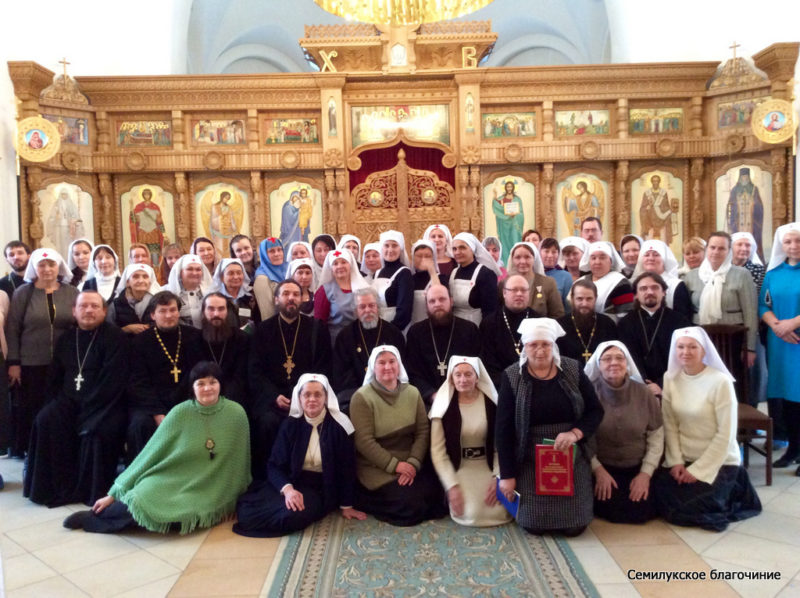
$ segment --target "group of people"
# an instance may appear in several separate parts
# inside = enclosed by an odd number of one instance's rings
[[[378,242],[363,245],[358,237],[325,235],[284,248],[280,238],[265,238],[257,247],[242,234],[230,240],[230,257],[220,257],[209,239],[197,238],[187,254],[165,250],[155,273],[146,246],[132,246],[123,271],[111,246],[74,241],[66,262],[55,250],[10,242],[4,252],[12,271],[0,281],[0,309],[10,402],[0,417],[0,443],[12,456],[27,458],[23,494],[47,507],[82,501],[93,508],[68,517],[65,526],[106,533],[137,525],[156,531],[210,526],[236,512],[235,532],[249,536],[277,536],[299,530],[338,508],[345,518],[364,519],[367,514],[399,526],[447,515],[463,525],[499,525],[512,519],[502,502],[518,502],[515,521],[531,533],[580,534],[595,515],[612,521],[641,523],[657,516],[678,524],[721,530],[733,521],[756,515],[762,507],[742,465],[736,439],[737,397],[755,402],[770,398],[770,411],[789,444],[777,467],[800,462],[800,406],[791,392],[800,336],[800,223],[779,227],[766,269],[751,234],[718,232],[686,241],[682,268],[666,243],[627,235],[618,249],[602,239],[601,221],[588,217],[579,236],[556,241],[529,230],[501,262],[502,242],[433,225],[409,249],[401,231],[385,231]],[[739,388],[703,327],[717,322],[746,325],[741,358],[753,373],[750,388]],[[543,493],[536,483],[536,445],[550,442],[556,450],[573,451],[572,486],[566,496]]]

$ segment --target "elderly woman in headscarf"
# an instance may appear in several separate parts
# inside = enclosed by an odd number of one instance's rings
[[[150,300],[154,294],[160,290],[152,267],[143,263],[129,264],[123,272],[117,288],[115,298],[109,303],[106,320],[113,323],[131,336],[147,330],[154,322],[148,309]]]
[[[337,246],[338,250],[346,249],[350,251],[354,256],[360,270],[361,254],[361,242],[359,238],[354,235],[346,234],[341,237]]]
[[[259,245],[260,264],[257,270],[252,291],[256,299],[262,320],[266,320],[275,315],[276,311],[274,300],[274,291],[278,284],[287,278],[288,262],[286,258],[282,241],[274,237],[267,237]]]
[[[341,330],[356,319],[354,292],[369,285],[360,274],[355,257],[348,249],[338,249],[327,253],[320,278],[320,287],[314,295],[314,317],[327,324],[332,344]]]
[[[540,316],[556,319],[564,315],[565,309],[555,280],[545,274],[544,265],[538,250],[533,243],[525,242],[519,242],[513,246],[509,255],[509,275],[521,275],[528,281],[530,288],[530,297],[529,306]]]
[[[596,454],[592,459],[592,467],[595,480],[595,492],[594,511],[595,515],[616,523],[644,523],[656,516],[650,482],[663,454],[664,432],[660,403],[644,383],[626,346],[618,341],[606,341],[599,345],[583,370],[593,384],[605,413],[595,436]]]
[[[800,335],[797,331],[800,327],[800,223],[795,222],[781,226],[775,232],[771,256],[761,290],[758,312],[767,328],[767,349],[769,372],[766,395],[769,399],[770,415],[775,419],[781,416],[785,424],[789,444],[785,453],[775,463],[775,467],[785,467],[800,461],[800,369]],[[795,473],[800,476],[800,466]]]
[[[741,465],[741,457],[737,441],[737,401],[731,376],[707,334],[700,326],[677,329],[672,336],[668,369],[664,381],[662,406],[665,434],[665,456],[663,467],[655,477],[652,491],[659,514],[670,523],[685,526],[696,526],[713,531],[724,531],[729,523],[754,516],[761,511],[761,504],[745,470]]]
[[[646,240],[641,245],[639,257],[630,280],[634,280],[644,272],[653,272],[660,275],[667,285],[665,296],[665,302],[666,306],[683,315],[691,321],[693,310],[690,296],[685,284],[677,275],[678,263],[671,249],[661,240]]]
[[[413,308],[413,279],[403,233],[395,230],[389,230],[380,234],[381,254],[383,265],[375,274],[372,283],[379,295],[380,313],[381,318],[393,324],[400,330],[404,330],[411,320]]]
[[[457,265],[454,259],[452,247],[453,237],[448,227],[443,224],[435,224],[427,227],[422,238],[433,243],[436,251],[438,272],[446,279]]]
[[[559,241],[561,256],[559,263],[560,266],[571,275],[573,281],[578,279],[582,274],[580,266],[583,257],[589,247],[589,242],[580,237],[570,236]]]
[[[355,479],[355,452],[352,436],[354,429],[349,419],[340,410],[336,397],[325,375],[308,373],[301,376],[293,391],[289,415],[282,423],[268,463],[266,480],[256,480],[237,503],[237,522],[233,527],[234,533],[251,537],[275,537],[302,530],[337,508],[346,519],[365,520],[366,514],[353,508]]]
[[[430,465],[425,465],[430,439],[429,425],[422,397],[415,387],[408,384],[408,377],[397,348],[391,345],[378,345],[371,353],[363,386],[353,394],[350,406],[350,417],[354,425],[358,484],[356,488],[355,506],[380,520],[399,526],[412,526],[426,520],[444,517],[447,512],[441,487]]]
[[[445,284],[439,273],[435,246],[432,242],[424,240],[418,240],[412,246],[411,252],[413,284],[414,291],[411,324],[424,320],[428,317],[426,301],[426,292],[429,287],[438,284]]]
[[[41,248],[32,251],[24,277],[26,283],[18,287],[12,296],[6,323],[7,358],[9,386],[19,385],[18,407],[13,414],[11,456],[23,456],[28,447],[29,436],[34,418],[44,404],[45,398],[47,370],[52,360],[54,348],[59,337],[74,324],[72,309],[79,290],[69,284],[71,274],[61,255],[53,249]]]
[[[481,527],[505,524],[511,518],[504,507],[498,503],[496,495],[496,475],[499,469],[494,443],[497,392],[480,358],[453,355],[449,361],[447,378],[437,393],[429,415],[431,419],[431,455],[434,467],[446,492],[452,520],[462,525]]]
[[[94,246],[88,239],[80,238],[72,241],[69,246],[67,254],[67,265],[72,274],[71,284],[81,290],[88,275],[88,271],[91,263],[91,256]]]
[[[168,282],[161,290],[168,290],[175,294],[181,300],[180,313],[181,323],[200,329],[202,318],[202,297],[213,288],[213,279],[198,255],[186,254],[177,260],[170,272]]]
[[[94,247],[91,256],[91,260],[87,277],[83,285],[83,290],[93,290],[98,292],[106,301],[110,301],[114,296],[118,284],[120,280],[119,261],[117,255],[109,245],[101,244]]]
[[[308,315],[313,315],[316,291],[315,290],[313,264],[311,258],[300,258],[291,260],[287,273],[287,280],[294,280],[301,287],[301,297],[299,309],[301,313]]]
[[[245,265],[240,258],[223,258],[218,264],[213,276],[214,290],[220,292],[236,306],[238,318],[234,323],[240,327],[258,324],[261,320],[259,308],[250,286],[250,279]]]
[[[472,233],[462,232],[455,236],[452,243],[454,257],[458,266],[451,272],[448,284],[454,307],[454,315],[472,322],[478,327],[483,317],[495,312],[499,304],[497,281],[501,271],[494,259]]]
[[[381,243],[379,242],[365,244],[362,255],[362,261],[360,269],[364,276],[365,280],[372,282],[376,273],[383,267],[383,260],[381,254]]]
[[[595,311],[606,315],[617,321],[632,309],[634,296],[631,282],[621,273],[624,263],[612,244],[604,241],[592,243],[582,257],[580,267],[581,271],[588,271],[584,278],[593,282],[598,290]]]
[[[500,478],[499,489],[510,502],[515,500],[514,491],[518,491],[521,497],[516,519],[519,525],[533,534],[554,533],[573,536],[581,534],[591,521],[593,514],[593,496],[590,463],[591,454],[585,440],[594,435],[603,417],[603,408],[591,383],[576,360],[560,356],[555,340],[566,333],[557,322],[549,318],[532,318],[523,320],[519,328],[524,349],[519,362],[508,367],[503,374],[498,400],[495,440],[500,464]],[[535,445],[544,443],[544,439],[554,439],[554,449],[562,451],[574,450],[573,479],[574,490],[571,496],[537,495],[535,475]]]
[[[508,276],[508,272],[501,257],[503,249],[502,244],[497,236],[488,236],[482,240],[483,247],[488,251],[495,261],[500,271],[500,275],[498,278],[498,282],[502,281]]]

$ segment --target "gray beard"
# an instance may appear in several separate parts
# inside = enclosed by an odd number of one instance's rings
[[[377,327],[379,323],[379,319],[375,319],[374,321],[366,321],[360,320],[361,325],[363,329],[369,330],[377,328]]]

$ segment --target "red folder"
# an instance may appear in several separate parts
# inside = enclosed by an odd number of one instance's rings
[[[572,445],[566,453],[555,449],[552,445],[539,444],[535,445],[535,473],[536,495],[572,496],[574,492],[574,480],[573,457],[574,445]]]

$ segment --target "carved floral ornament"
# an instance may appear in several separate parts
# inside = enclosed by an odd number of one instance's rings
[[[342,152],[338,149],[333,148],[326,151],[323,156],[324,163],[325,167],[330,168],[341,168],[344,162]]]
[[[463,148],[462,149],[462,161],[466,164],[475,164],[479,161],[480,157],[480,149],[475,146],[468,146]]]
[[[580,145],[579,152],[582,158],[587,159],[593,159],[598,157],[600,153],[600,148],[598,144],[594,141],[586,141]]]
[[[422,23],[434,23],[440,21],[447,21],[471,13],[489,4],[493,0],[460,0],[456,2],[432,2],[428,0],[395,0],[388,2],[381,0],[315,0],[315,3],[328,12],[344,18],[348,21],[355,21],[380,25],[402,26],[415,25]]]

